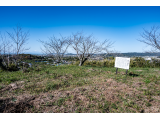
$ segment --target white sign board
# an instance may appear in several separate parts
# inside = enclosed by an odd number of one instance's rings
[[[118,68],[129,69],[130,62],[130,58],[118,57],[116,57],[115,60],[115,67]]]

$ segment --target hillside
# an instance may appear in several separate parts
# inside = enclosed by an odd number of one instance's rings
[[[24,72],[20,71],[12,72],[0,72],[0,112],[27,112],[32,113],[39,112],[44,113],[42,112],[71,113],[79,112],[84,113],[135,113],[133,112],[139,113],[143,112],[146,113],[150,112],[153,113],[160,112],[160,68],[130,68],[127,77],[124,69],[119,69],[118,74],[115,74],[116,69],[112,67],[111,68],[103,67],[93,67],[68,65],[56,66],[51,66],[43,64],[36,64],[33,68],[28,71]]]

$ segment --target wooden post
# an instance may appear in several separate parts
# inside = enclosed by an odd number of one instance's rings
[[[128,69],[127,71],[126,69],[126,77],[123,79],[126,80],[127,76]]]
[[[118,71],[118,68],[116,68],[116,75]]]
[[[126,76],[128,71],[129,70],[126,70]]]

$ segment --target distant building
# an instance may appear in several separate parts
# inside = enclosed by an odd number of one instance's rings
[[[149,57],[146,57],[143,59],[148,60],[153,60]]]

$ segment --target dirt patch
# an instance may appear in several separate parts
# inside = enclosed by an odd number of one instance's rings
[[[131,85],[134,86],[132,87],[139,88],[144,85],[144,82],[140,82],[134,81],[135,82]]]
[[[1,90],[0,89],[0,93],[4,92],[5,91],[11,91],[19,88],[23,88],[24,87],[23,83],[25,82],[23,81],[19,81],[15,83],[12,83],[7,86]]]
[[[111,71],[107,71],[106,73],[113,73]]]
[[[71,76],[73,75],[63,75],[65,76],[60,76],[59,79],[68,80],[73,77]]]
[[[87,72],[91,72],[96,71],[95,69],[91,68],[92,69],[88,69]]]
[[[27,112],[31,112],[30,109],[34,106],[29,102],[34,99],[36,98],[33,96],[29,96],[27,97],[23,97],[23,99],[20,99],[15,102],[12,101],[12,98],[10,98],[0,99],[0,104],[1,104],[0,108],[0,112],[3,113],[20,113]]]
[[[126,103],[128,101],[128,106],[132,106],[129,103],[129,102],[133,100],[135,105],[136,104],[137,104],[141,106],[139,111],[132,107],[128,107],[128,109],[132,109],[138,112],[140,112],[142,107],[144,108],[143,112],[159,112],[158,108],[160,107],[158,102],[154,100],[148,99],[147,96],[144,96],[142,91],[137,90],[137,87],[141,87],[144,83],[139,81],[140,78],[132,78],[135,82],[130,86],[124,83],[115,81],[114,79],[107,79],[102,76],[100,77],[94,77],[93,82],[94,80],[94,84],[92,84],[80,87],[76,87],[76,88],[64,91],[62,90],[48,91],[50,92],[42,93],[42,92],[37,95],[32,96],[28,94],[16,96],[8,98],[0,98],[0,112],[8,112],[10,113],[15,112],[13,113],[20,112],[18,113],[25,112],[48,112],[65,113],[65,112],[69,113],[73,113],[78,111],[80,112],[84,111],[81,109],[85,108],[85,113],[90,112],[91,109],[94,109],[94,112],[99,112],[99,107],[98,109],[99,104],[104,105],[106,101],[112,104],[112,103],[116,104],[118,102],[120,103],[121,107],[125,109],[124,102],[124,98]],[[10,84],[11,89],[7,89],[10,90],[19,86],[19,82],[15,84]],[[148,102],[153,105],[149,107],[146,106],[146,102]],[[143,98],[137,98],[137,94],[138,95]],[[158,100],[160,99],[156,96],[154,97]],[[108,111],[104,111],[106,112],[110,112],[109,109]],[[122,97],[122,98],[119,98],[119,96]],[[68,78],[63,78],[66,79]]]

